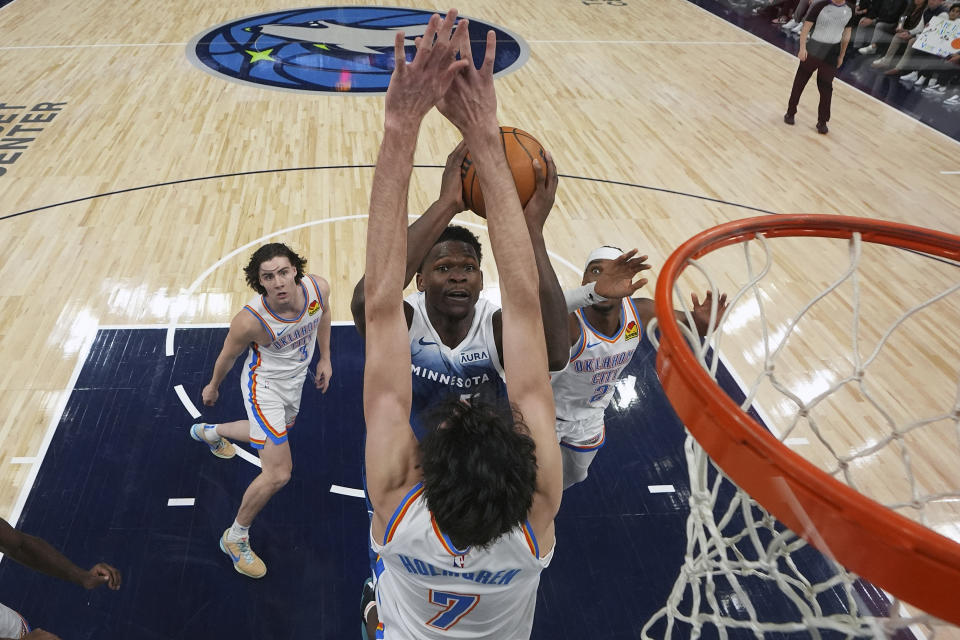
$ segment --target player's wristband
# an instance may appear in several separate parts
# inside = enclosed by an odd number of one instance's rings
[[[607,299],[595,293],[595,282],[592,282],[576,289],[564,290],[564,295],[567,311],[571,313],[580,308],[606,301]]]

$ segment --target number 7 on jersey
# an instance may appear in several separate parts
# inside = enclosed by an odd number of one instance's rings
[[[479,596],[429,590],[429,602],[445,608],[425,624],[439,630],[448,630],[457,623],[476,606],[479,601]]]

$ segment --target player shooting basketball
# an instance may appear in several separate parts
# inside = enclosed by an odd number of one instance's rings
[[[376,590],[384,638],[443,638],[454,625],[461,635],[477,638],[529,638],[540,571],[549,563],[554,547],[554,517],[561,503],[561,470],[540,308],[527,302],[537,295],[538,281],[532,277],[513,277],[502,281],[504,366],[512,408],[454,399],[444,407],[419,447],[408,423],[411,401],[410,353],[401,299],[406,255],[406,198],[421,119],[435,106],[460,130],[476,162],[487,204],[491,243],[501,273],[535,274],[534,254],[500,143],[492,74],[496,42],[490,31],[482,69],[474,69],[465,20],[454,28],[457,11],[451,10],[443,21],[434,15],[410,65],[404,62],[403,33],[397,35],[395,51],[396,66],[386,98],[385,131],[372,187],[364,285],[367,357],[364,373],[364,408],[367,427],[366,455],[368,492],[374,507],[370,536],[384,564]]]
[[[482,297],[481,246],[476,236],[464,227],[449,224],[456,214],[465,209],[459,171],[467,149],[462,141],[448,156],[438,199],[406,229],[407,239],[404,286],[415,277],[418,291],[402,301],[414,367],[412,423],[418,439],[423,436],[422,417],[431,406],[450,394],[476,396],[492,399],[504,396],[502,314],[497,306]],[[559,371],[567,364],[569,348],[566,338],[567,313],[562,291],[548,256],[543,237],[543,228],[553,206],[557,185],[556,168],[548,153],[546,172],[536,172],[536,186],[533,196],[524,208],[524,219],[534,250],[539,280],[539,297],[550,370]],[[355,325],[362,336],[365,331],[363,277],[355,287],[351,307]]]

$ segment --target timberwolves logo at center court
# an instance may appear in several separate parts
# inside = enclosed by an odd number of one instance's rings
[[[423,34],[432,12],[399,8],[335,6],[303,9],[261,14],[225,23],[198,36],[189,43],[187,53],[193,63],[204,70],[232,81],[293,91],[306,92],[384,94],[394,66],[394,40],[396,30],[404,31],[407,43],[406,60],[413,60],[415,37]],[[486,33],[493,28],[497,37],[495,76],[508,73],[520,67],[528,59],[529,49],[523,40],[501,27],[470,18],[469,30],[475,65],[479,66],[484,55]]]

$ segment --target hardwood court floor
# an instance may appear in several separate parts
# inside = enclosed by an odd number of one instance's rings
[[[225,323],[249,297],[239,273],[249,251],[238,249],[272,235],[299,248],[331,283],[334,320],[349,320],[348,295],[362,271],[367,200],[382,124],[382,97],[352,95],[307,95],[234,84],[196,69],[184,55],[187,41],[213,26],[244,16],[289,8],[276,0],[171,3],[46,0],[16,0],[1,9],[0,127],[23,122],[41,130],[17,133],[30,141],[5,150],[0,169],[0,354],[5,364],[0,377],[0,513],[16,519],[67,395],[81,354],[99,326]],[[497,80],[501,122],[531,131],[553,154],[563,177],[545,234],[563,285],[576,285],[587,252],[604,242],[639,248],[650,257],[654,274],[675,246],[704,227],[762,212],[816,212],[873,217],[957,232],[958,174],[958,143],[844,84],[836,83],[830,135],[814,133],[816,87],[807,87],[795,128],[780,121],[796,64],[795,58],[695,6],[678,0],[630,0],[623,6],[556,0],[507,3],[489,0],[460,3],[460,12],[506,27],[530,44],[530,58],[522,68]],[[410,194],[410,212],[424,211],[438,191],[442,162],[459,137],[434,113],[422,128]],[[955,283],[957,270],[893,257],[884,257],[872,277],[891,303],[920,283]],[[935,318],[942,366],[917,368],[918,386],[957,379],[959,316],[955,300]],[[787,292],[815,264],[819,281],[836,251],[808,249],[786,256]],[[811,342],[804,366],[829,370],[840,358],[831,339]],[[742,354],[758,340],[755,333],[729,345]],[[488,285],[495,285],[498,274],[490,261],[484,264]],[[910,396],[909,409],[927,411],[922,396]],[[405,0],[396,6],[436,9],[421,0]],[[720,263],[721,274],[740,269]],[[460,218],[479,225],[472,213]]]

